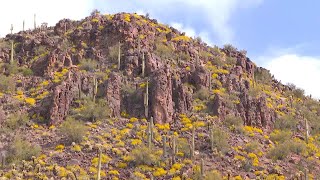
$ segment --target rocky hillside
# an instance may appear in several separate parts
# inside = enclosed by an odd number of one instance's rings
[[[4,179],[97,179],[99,174],[101,179],[262,179],[320,179],[320,105],[318,101],[304,95],[304,91],[292,85],[284,85],[274,79],[268,70],[257,66],[247,57],[245,51],[239,51],[229,44],[222,48],[209,46],[199,38],[193,39],[173,28],[146,17],[135,14],[121,13],[113,15],[103,15],[96,11],[81,21],[65,19],[60,21],[53,27],[42,26],[31,31],[22,31],[16,34],[10,34],[0,40],[0,176]]]

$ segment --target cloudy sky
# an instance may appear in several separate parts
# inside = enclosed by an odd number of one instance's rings
[[[284,83],[291,82],[306,90],[306,94],[312,94],[313,96],[320,97],[320,83],[316,82],[320,74],[320,38],[318,31],[320,27],[320,13],[317,13],[320,6],[320,1],[310,0],[219,0],[106,0],[27,0],[12,0],[1,2],[1,6],[8,8],[3,8],[0,12],[0,36],[4,36],[10,32],[10,25],[14,24],[14,31],[18,31],[22,29],[22,23],[24,19],[27,27],[33,27],[33,15],[37,13],[37,23],[46,22],[53,26],[58,20],[64,18],[81,19],[88,15],[95,8],[104,13],[131,12],[137,12],[142,14],[149,13],[151,17],[157,19],[161,22],[175,27],[185,32],[192,37],[199,36],[209,44],[221,46],[228,43],[232,44],[240,49],[247,49],[249,58],[261,66],[265,67],[270,70],[273,75]]]

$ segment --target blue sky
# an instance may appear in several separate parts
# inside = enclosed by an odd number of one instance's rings
[[[0,37],[9,32],[10,24],[14,24],[14,32],[22,29],[22,21],[26,20],[26,27],[32,27],[33,23],[33,14],[37,13],[37,22],[47,22],[52,25],[62,18],[81,19],[88,15],[95,8],[104,13],[131,12],[137,12],[141,14],[149,13],[151,18],[157,19],[161,22],[175,27],[185,32],[192,37],[199,36],[206,42],[212,45],[217,45],[221,46],[225,44],[230,43],[239,49],[244,49],[248,51],[248,57],[260,66],[265,67],[270,70],[273,75],[284,83],[290,82],[306,90],[307,94],[311,94],[316,97],[320,97],[320,84],[315,81],[317,77],[320,77],[320,39],[318,32],[320,28],[320,13],[317,12],[320,5],[320,1],[310,0],[204,0],[98,0],[44,0],[40,1],[36,0],[12,0],[1,2],[2,7],[7,7],[16,6],[14,16],[9,8],[0,11]]]

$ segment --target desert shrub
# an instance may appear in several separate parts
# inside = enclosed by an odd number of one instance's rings
[[[264,69],[256,69],[256,71],[254,73],[254,77],[256,81],[263,84],[267,84],[267,85],[271,84],[272,80],[272,76],[268,70]]]
[[[286,130],[282,131],[278,130],[274,130],[270,135],[270,140],[273,140],[271,141],[281,143],[286,141],[290,139],[292,134],[291,132]]]
[[[236,58],[232,57],[227,57],[226,60],[226,64],[232,65],[236,64],[237,60]]]
[[[260,143],[257,141],[254,141],[247,143],[244,148],[246,152],[251,153],[256,153],[258,152],[260,148],[258,147],[260,147]]]
[[[225,50],[230,52],[234,52],[237,51],[237,47],[236,49],[233,45],[229,44],[225,44],[223,48]]]
[[[35,53],[36,55],[40,55],[44,54],[48,51],[46,47],[46,46],[41,45],[35,48]]]
[[[300,154],[306,151],[307,148],[305,143],[301,141],[296,141],[292,140],[285,143],[286,145],[287,143],[287,148],[289,148],[291,152],[298,154]]]
[[[156,52],[155,50],[156,55],[164,59],[168,59],[174,57],[173,50],[172,48],[168,46],[163,43],[158,41],[157,43],[156,41]],[[183,56],[182,53],[181,55]]]
[[[78,121],[71,117],[67,117],[65,121],[61,124],[60,131],[61,134],[66,138],[69,143],[75,142],[77,143],[81,142],[83,138],[85,135],[87,128],[82,121]]]
[[[285,130],[295,130],[296,126],[298,122],[292,115],[285,115],[276,120],[274,125],[276,129]]]
[[[9,116],[9,117],[5,122],[5,126],[10,129],[13,130],[14,130],[22,126],[26,125],[26,124],[29,120],[29,118],[27,114],[17,114],[13,115]]]
[[[0,75],[0,91],[3,92],[13,92],[15,89],[16,85],[15,80],[11,77],[9,75],[9,77],[2,75]]]
[[[110,47],[109,46],[109,51],[108,58],[112,61],[110,62],[117,63],[118,61],[119,49],[119,45],[117,42],[116,44]]]
[[[282,160],[286,158],[290,152],[290,150],[287,146],[287,144],[280,144],[274,147],[268,152],[267,157],[268,157],[274,160]]]
[[[17,74],[19,70],[19,67],[16,61],[11,62],[13,63],[6,63],[2,65],[2,69],[3,68],[7,71],[5,71],[7,75],[10,75]]]
[[[292,95],[296,97],[297,98],[303,99],[304,95],[305,95],[305,91],[303,89],[296,87],[297,86],[291,83],[288,83],[287,85],[290,89],[291,87],[292,93]]]
[[[250,96],[256,98],[254,97],[260,96],[258,95],[262,92],[261,91],[257,86],[253,87],[252,86],[250,87],[248,92]]]
[[[136,148],[131,151],[131,155],[133,159],[133,162],[137,165],[153,165],[158,164],[158,163],[160,160],[160,156],[159,156],[154,153],[155,151],[155,149],[146,147],[147,146],[141,146]]]
[[[143,102],[143,97],[140,95],[138,95],[138,92],[133,85],[129,84],[127,84],[122,86],[121,91],[122,96],[124,96],[126,100],[127,98],[129,102],[134,104],[138,104],[142,102]]]
[[[190,55],[184,52],[180,52],[179,55],[180,60],[184,61],[188,61],[186,62],[190,61]]]
[[[223,177],[222,176],[218,171],[214,170],[213,171],[207,172],[205,175],[204,180],[223,180]]]
[[[19,70],[22,74],[24,76],[32,76],[33,75],[33,71],[29,68],[27,68],[21,67],[23,68],[19,68]]]
[[[216,127],[212,129],[212,137],[211,141],[213,141],[213,146],[219,151],[220,151],[224,153],[229,149],[228,138],[229,138],[228,134],[224,131],[222,129],[218,128],[216,128]]]
[[[83,100],[83,101],[80,108],[73,110],[72,114],[73,114],[76,119],[86,120],[87,121],[91,121],[102,120],[108,117],[110,113],[109,108],[106,102],[102,99],[98,99],[97,102],[93,102],[91,99],[87,98]]]
[[[5,41],[4,39],[0,39],[0,49],[3,48],[10,48],[11,46],[9,41]]]
[[[178,137],[177,142],[178,151],[183,153],[185,157],[190,157],[190,151],[189,144],[190,144],[186,138],[179,138]]]
[[[81,60],[79,65],[81,70],[85,70],[91,72],[93,72],[97,67],[97,62],[95,60],[89,59],[83,59]]]
[[[273,159],[274,160],[281,160],[285,159],[288,155],[290,153],[300,154],[306,151],[306,145],[301,141],[297,141],[291,140],[280,144],[271,149],[267,155],[268,157]]]
[[[207,100],[209,98],[210,94],[209,90],[206,88],[201,88],[203,89],[199,89],[194,95],[194,99]]]
[[[14,162],[24,160],[29,160],[33,157],[31,156],[37,156],[39,155],[41,151],[41,147],[38,145],[31,144],[31,143],[23,139],[19,136],[16,136],[14,140],[9,146],[8,152],[9,152],[6,160],[9,162]]]
[[[237,117],[233,115],[227,115],[224,121],[223,122],[224,125],[226,126],[234,132],[240,133],[244,133],[243,126],[243,119],[242,121],[241,117]]]

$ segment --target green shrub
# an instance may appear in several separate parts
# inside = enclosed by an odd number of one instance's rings
[[[304,142],[300,141],[298,141],[290,140],[275,146],[275,147],[271,149],[267,155],[268,157],[273,159],[274,160],[281,160],[285,159],[288,155],[290,153],[294,153],[299,155],[300,154],[306,151],[306,145]]]
[[[14,130],[22,126],[26,125],[26,124],[29,120],[29,118],[27,114],[17,114],[13,115],[9,116],[9,117],[5,122],[5,126],[10,129],[13,130]]]
[[[81,60],[79,65],[81,70],[85,70],[91,72],[93,72],[96,68],[97,70],[97,62],[95,60],[89,59],[83,59]]]
[[[285,144],[287,144],[287,147],[289,147],[290,151],[296,154],[300,154],[306,151],[307,149],[306,144],[304,142],[300,141],[296,141],[290,140],[292,141],[289,141]]]
[[[285,115],[276,120],[274,125],[276,129],[285,130],[295,130],[296,128],[296,126],[298,122],[292,115]]]
[[[20,68],[19,70],[23,75],[24,76],[32,76],[33,75],[33,71],[29,68]]]
[[[69,143],[75,142],[77,143],[81,142],[87,130],[87,128],[82,121],[78,121],[71,117],[67,117],[65,121],[62,124],[60,128],[60,133],[66,138]]]
[[[154,153],[156,149],[150,148],[150,149],[147,147],[143,145],[144,146],[138,147],[136,148],[131,151],[131,155],[133,159],[133,162],[137,165],[155,165],[159,163],[161,156]]]
[[[275,160],[282,160],[286,158],[290,152],[290,150],[287,146],[287,144],[280,144],[274,147],[268,152],[267,156],[272,159]]]
[[[22,139],[20,136],[16,136],[14,140],[9,146],[8,153],[9,151],[9,153],[6,160],[9,162],[15,162],[23,160],[31,160],[32,156],[37,156],[39,155],[41,151],[41,147],[38,145],[31,144],[31,143],[27,141]]]
[[[169,59],[174,57],[174,53],[173,49],[169,46],[166,45],[162,42],[156,42],[156,52],[155,50],[156,55],[164,59]],[[182,53],[181,52],[181,57],[184,58]]]
[[[287,86],[292,89],[292,93],[294,97],[295,96],[297,98],[303,99],[304,97],[305,91],[303,89],[296,87],[297,86],[291,83],[288,83]]]
[[[244,148],[246,152],[251,153],[258,153],[260,148],[260,143],[257,141],[253,141],[248,143],[247,143]]]
[[[8,63],[1,65],[3,66],[1,67],[6,69],[6,74],[9,75],[17,74],[19,70],[19,67],[16,61],[11,62],[13,63]]]
[[[112,61],[110,62],[117,63],[118,63],[119,49],[119,45],[117,42],[116,44],[110,47],[109,46],[109,51],[108,58]]]
[[[217,171],[213,170],[214,171],[207,172],[205,175],[204,180],[223,180],[223,178],[221,174]]]
[[[213,146],[218,149],[217,150],[222,152],[225,153],[229,148],[228,139],[229,137],[227,133],[221,129],[219,128],[213,128],[213,132],[212,130],[213,135],[213,139],[211,139],[213,142]]]
[[[203,89],[199,89],[194,95],[194,99],[207,100],[209,98],[210,94],[209,90],[206,88],[201,88]]]
[[[178,137],[177,142],[178,151],[183,153],[185,157],[190,157],[190,149],[189,144],[190,144],[186,138],[179,138]]]
[[[290,131],[285,130],[285,131],[276,130],[274,131],[270,134],[270,140],[273,140],[271,141],[281,143],[286,141],[290,139],[292,134]]]
[[[233,115],[227,115],[224,121],[223,120],[223,124],[233,131],[233,132],[240,133],[244,133],[243,126],[243,120],[239,117],[237,117]]]
[[[13,92],[15,89],[16,85],[15,80],[11,77],[9,75],[9,77],[2,75],[0,75],[0,92]]]
[[[268,70],[264,69],[256,69],[256,71],[254,73],[254,77],[256,81],[257,82],[268,85],[270,85],[272,81],[272,76],[270,72]]]
[[[97,102],[93,102],[91,99],[87,98],[88,99],[84,99],[81,106],[82,106],[81,108],[74,110],[73,110],[72,114],[78,119],[89,121],[103,120],[109,117],[110,112],[107,103],[102,99],[98,99]]]

